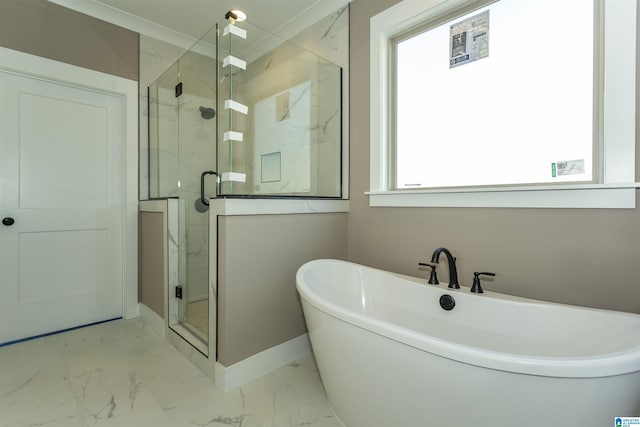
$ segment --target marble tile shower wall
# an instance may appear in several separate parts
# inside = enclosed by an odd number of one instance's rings
[[[342,126],[334,128],[334,132],[342,131],[342,161],[345,165],[344,170],[340,176],[341,165],[337,165],[337,173],[327,174],[320,173],[319,168],[315,168],[317,191],[321,193],[327,193],[341,185],[340,179],[344,179],[343,192],[348,186],[348,168],[349,107],[349,5],[337,10],[326,18],[292,38],[292,42],[321,57],[328,60],[342,68],[341,94],[342,104]],[[318,143],[312,147],[314,151],[312,158],[316,159],[318,165],[327,165],[327,159],[336,159],[333,144],[322,144],[339,136],[324,134],[317,138]],[[323,104],[316,106],[319,120],[315,127],[319,130],[331,129],[327,125],[330,121],[340,119],[334,107],[329,104]],[[329,87],[330,92],[338,88],[331,82],[320,82],[323,88]],[[344,192],[343,197],[348,196]]]
[[[339,195],[340,103],[340,77],[338,68],[325,62],[317,62],[308,55],[303,55],[298,47],[286,43],[252,61],[245,72],[240,73],[233,81],[234,99],[248,106],[251,113],[243,123],[236,123],[237,130],[244,132],[245,138],[254,144],[238,144],[233,147],[233,171],[248,174],[246,187],[234,186],[234,191],[247,194],[262,193],[297,193],[328,196]],[[283,165],[281,177],[274,182],[263,181],[261,176],[262,170],[261,158],[272,153],[281,153]],[[280,115],[274,120],[277,110],[277,100],[284,95],[287,100],[286,119],[280,119]],[[227,146],[221,146],[220,155],[228,156]],[[229,165],[224,164],[220,167],[224,172]]]

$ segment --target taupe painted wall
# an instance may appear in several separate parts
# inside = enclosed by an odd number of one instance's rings
[[[639,210],[500,209],[462,208],[370,208],[364,192],[369,189],[369,17],[394,4],[397,0],[355,0],[351,5],[351,136],[351,211],[348,218],[348,260],[414,276],[426,276],[426,272],[416,269],[417,261],[429,259],[434,249],[439,246],[448,247],[459,258],[457,262],[461,283],[470,285],[474,271],[492,271],[498,273],[494,281],[486,281],[485,288],[509,294],[560,302],[640,313],[640,215]],[[448,280],[446,262],[439,267],[440,279]]]
[[[44,0],[0,0],[0,46],[99,71],[137,81],[139,73],[138,57],[139,45],[138,34],[134,32],[57,5]]]
[[[300,266],[309,260],[321,258],[346,259],[346,214],[323,214],[273,215],[219,217],[218,258],[218,358],[222,365],[229,366],[248,357],[302,335],[306,332],[302,310],[295,286],[295,273]]]
[[[165,234],[165,222],[163,213],[149,212],[139,212],[139,281],[138,283],[139,301],[151,309],[162,318],[164,318],[164,297],[165,276],[167,269],[165,262],[165,242],[163,241]]]

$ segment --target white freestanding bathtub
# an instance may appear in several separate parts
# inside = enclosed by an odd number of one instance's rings
[[[614,425],[614,417],[637,416],[640,405],[640,315],[549,303],[488,292],[473,295],[466,286],[458,290],[448,289],[446,284],[428,285],[426,280],[387,272],[347,262],[332,260],[316,260],[301,266],[296,278],[313,349],[330,403],[338,418],[348,427],[427,427],[472,426],[476,427],[543,426],[601,427]],[[445,293],[454,297],[456,305],[450,312],[441,308],[439,300]]]

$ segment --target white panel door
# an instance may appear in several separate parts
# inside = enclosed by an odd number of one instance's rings
[[[123,246],[123,101],[121,97],[94,90],[8,72],[0,71],[0,217],[4,221],[0,226],[0,343],[122,316],[123,264],[122,254]]]

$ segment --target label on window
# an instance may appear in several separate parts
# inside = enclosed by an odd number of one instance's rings
[[[450,28],[450,68],[457,67],[489,56],[489,9],[483,12],[451,25]]]
[[[584,159],[579,159],[577,160],[560,161],[552,163],[552,177],[572,175],[584,174],[585,170]]]
[[[640,426],[640,417],[616,417],[614,421],[614,426],[617,427],[623,427]]]

